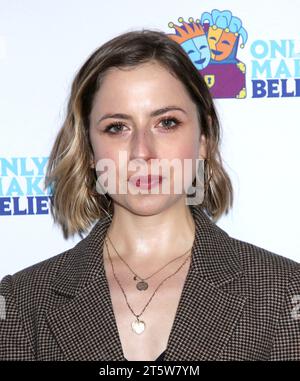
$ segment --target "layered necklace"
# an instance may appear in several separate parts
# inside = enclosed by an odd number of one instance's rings
[[[131,328],[135,334],[140,334],[145,331],[146,325],[145,321],[141,320],[140,321],[140,317],[148,306],[159,288],[161,287],[164,282],[173,276],[180,271],[180,270],[191,257],[192,253],[190,253],[176,271],[171,274],[161,281],[157,287],[140,313],[138,314],[135,313],[130,305],[126,294],[115,272],[109,249],[107,243],[106,239],[104,240],[108,255],[114,277],[118,284],[124,296],[127,305],[131,312],[135,316],[135,320],[131,324]],[[147,280],[149,279],[161,271],[170,264],[182,257],[192,250],[192,249],[187,250],[185,253],[173,259],[161,268],[156,271],[152,274],[144,278],[138,275],[121,256],[115,247],[107,234],[107,237],[118,256],[122,261],[128,268],[133,275],[133,279],[136,283],[136,287],[138,291],[143,291],[147,290],[149,286]]]

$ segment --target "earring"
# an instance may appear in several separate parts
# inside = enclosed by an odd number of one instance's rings
[[[192,183],[192,190],[190,187],[188,191],[188,195],[185,199],[187,204],[190,205],[201,205],[203,202],[205,193],[204,168],[204,160],[199,160],[198,163],[196,171],[196,176]]]
[[[206,181],[206,185],[204,186],[208,187],[211,180],[213,176],[213,170],[209,159],[205,159],[207,169],[206,174],[208,171],[209,176],[207,180]]]

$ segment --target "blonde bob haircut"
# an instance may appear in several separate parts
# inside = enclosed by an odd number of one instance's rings
[[[198,109],[199,126],[207,141],[207,157],[204,163],[204,182],[205,188],[203,203],[197,207],[201,207],[214,222],[224,213],[228,213],[233,201],[233,191],[231,181],[223,166],[219,150],[220,138],[220,127],[215,107],[209,90],[204,80],[182,47],[165,33],[157,30],[142,29],[137,31],[131,31],[117,36],[105,43],[92,53],[76,74],[71,87],[71,92],[68,103],[66,116],[62,126],[58,133],[49,157],[45,179],[45,187],[50,187],[52,193],[50,207],[54,222],[60,225],[65,239],[77,233],[81,236],[99,219],[105,216],[104,210],[113,216],[113,203],[110,196],[101,194],[96,191],[96,185],[97,177],[95,169],[90,166],[93,159],[93,154],[89,136],[89,120],[94,98],[108,69],[113,68],[132,68],[140,64],[155,60],[182,82]]]

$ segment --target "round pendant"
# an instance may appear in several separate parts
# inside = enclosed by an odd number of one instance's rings
[[[131,325],[132,327],[133,332],[135,332],[137,334],[141,334],[145,329],[145,324],[144,322],[139,320],[134,320],[136,321],[133,321]]]
[[[141,291],[143,291],[147,289],[148,287],[148,283],[144,281],[139,281],[136,285],[137,289]]]

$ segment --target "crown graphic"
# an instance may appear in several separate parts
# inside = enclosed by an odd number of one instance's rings
[[[185,22],[183,18],[179,16],[178,21],[179,22],[183,24],[181,26],[177,25],[176,26],[173,22],[169,22],[168,25],[170,28],[174,28],[176,32],[176,34],[168,34],[169,37],[175,41],[180,44],[192,38],[205,35],[204,29],[200,23],[200,21],[198,18],[195,22],[191,16],[188,20],[188,22]]]

